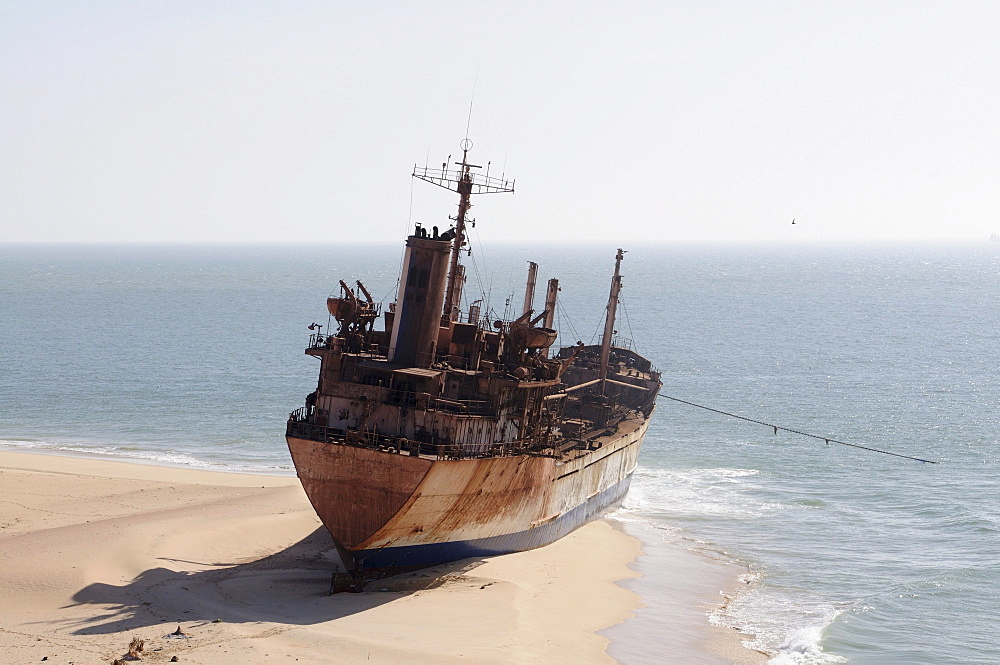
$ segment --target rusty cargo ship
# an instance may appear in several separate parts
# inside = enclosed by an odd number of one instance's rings
[[[471,143],[465,139],[462,160],[437,169],[415,168],[412,176],[460,194],[453,226],[442,233],[417,226],[407,239],[396,300],[383,311],[359,280],[353,287],[341,280],[339,294],[328,298],[328,308],[338,330],[312,334],[306,353],[320,360],[318,387],[288,419],[286,438],[300,482],[350,570],[418,568],[469,557],[501,554],[543,546],[617,507],[625,497],[661,383],[651,363],[615,337],[615,319],[621,284],[622,249],[617,252],[601,343],[552,349],[557,337],[553,324],[559,285],[550,279],[542,308],[534,309],[536,265],[530,262],[523,308],[503,320],[477,301],[461,307],[465,273],[460,257],[467,247],[466,227],[473,194],[513,192],[513,182],[481,173],[467,160]]]

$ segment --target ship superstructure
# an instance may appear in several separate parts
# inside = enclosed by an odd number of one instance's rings
[[[621,283],[622,249],[617,252],[602,344],[551,349],[558,336],[552,325],[559,285],[550,279],[541,311],[533,308],[537,265],[530,264],[522,313],[508,320],[486,316],[479,300],[461,309],[465,273],[460,258],[466,246],[466,224],[473,194],[513,192],[513,181],[478,173],[467,157],[472,143],[465,139],[461,161],[438,169],[414,168],[413,177],[458,192],[460,205],[452,227],[442,232],[417,226],[407,240],[396,300],[383,312],[360,281],[351,286],[341,280],[339,294],[328,298],[328,310],[339,326],[335,334],[312,334],[306,353],[321,360],[318,387],[288,419],[287,440],[302,485],[350,569],[414,568],[467,557],[523,550],[547,544],[617,505],[624,498],[660,385],[659,375],[648,360],[614,340],[615,315]]]

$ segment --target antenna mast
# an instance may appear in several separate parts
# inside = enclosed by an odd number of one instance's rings
[[[514,192],[514,181],[471,172],[483,167],[468,163],[467,155],[474,145],[470,139],[466,138],[460,144],[463,154],[461,162],[453,162],[457,169],[450,169],[446,161],[440,169],[431,169],[426,166],[419,168],[415,165],[412,176],[443,188],[458,192],[460,196],[457,216],[449,218],[455,222],[455,235],[452,245],[446,291],[442,314],[442,324],[446,325],[457,318],[460,304],[458,301],[464,272],[459,261],[460,252],[467,243],[466,236],[467,213],[472,206],[470,197],[474,194]]]

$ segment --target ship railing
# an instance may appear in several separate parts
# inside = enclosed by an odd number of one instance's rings
[[[421,409],[443,411],[463,415],[490,415],[495,411],[493,403],[487,400],[455,400],[434,396],[424,392],[415,392],[396,389],[391,389],[386,401],[392,404]]]
[[[298,409],[290,415],[286,431],[288,436],[335,445],[346,445],[395,454],[434,458],[440,460],[475,459],[513,456],[525,454],[544,456],[553,456],[556,451],[550,448],[543,448],[534,440],[520,440],[492,443],[468,447],[445,441],[423,441],[385,435],[372,431],[345,430],[308,423],[305,409]]]
[[[486,416],[494,414],[496,409],[493,403],[487,400],[450,400],[442,398],[434,398],[430,405],[431,409],[462,415],[479,416]]]
[[[612,339],[612,346],[621,349],[625,349],[634,352],[634,341],[630,338],[618,335],[614,335]]]
[[[467,370],[471,368],[471,361],[463,356],[444,354],[437,357],[437,362],[446,364],[452,368],[462,370]]]
[[[332,348],[335,344],[334,340],[338,339],[336,335],[315,333],[310,335],[308,348],[312,349],[323,348]]]

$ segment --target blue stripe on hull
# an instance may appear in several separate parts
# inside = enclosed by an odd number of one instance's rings
[[[354,552],[355,561],[364,569],[383,568],[420,568],[471,557],[489,556],[533,549],[552,542],[568,534],[577,528],[618,506],[627,494],[632,474],[551,522],[520,532],[480,539],[366,550]]]

